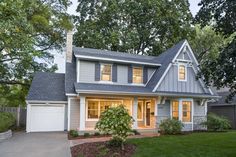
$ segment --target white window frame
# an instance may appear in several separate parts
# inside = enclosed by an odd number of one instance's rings
[[[170,106],[171,114],[170,112],[171,118],[171,119],[173,118],[172,111],[173,111],[172,108],[172,102],[175,101],[179,101],[179,119],[182,123],[183,111],[182,101],[183,103],[183,101],[187,101],[191,102],[191,122],[183,122],[185,124],[193,124],[193,120],[194,108],[194,102],[192,98],[181,98],[179,99],[175,99],[171,100],[171,104]]]
[[[112,83],[112,70],[113,64],[105,63],[100,63],[100,82],[108,83]],[[111,67],[111,80],[109,81],[102,80],[102,68],[101,67],[105,65],[110,65]]]
[[[187,76],[188,78],[187,71],[187,64],[183,63],[178,63],[178,81],[187,81]],[[184,66],[185,68],[185,79],[184,80],[180,79],[180,74],[179,76],[180,70],[179,72],[180,66]]]
[[[143,110],[144,112],[143,107],[143,101],[139,101],[137,102],[140,103],[141,102],[142,104],[141,109],[142,117],[141,115],[142,118],[140,119],[136,118],[138,119],[136,120],[141,121],[143,120],[143,113],[144,114]],[[137,111],[137,116],[138,118],[138,109]]]
[[[125,100],[120,100],[116,99],[112,100],[113,99],[86,99],[86,121],[97,121],[100,119],[98,118],[88,118],[88,101],[98,101],[98,116],[99,118],[101,114],[100,107],[100,102],[103,101],[120,101],[122,105],[124,101]],[[130,99],[131,103],[130,112],[132,116],[132,102]]]
[[[144,84],[143,81],[143,76],[144,68],[141,66],[132,66],[132,84],[137,85],[143,85]],[[141,83],[134,83],[134,78],[133,80],[134,74],[133,76],[134,68],[141,68],[142,69],[141,78],[142,79]]]

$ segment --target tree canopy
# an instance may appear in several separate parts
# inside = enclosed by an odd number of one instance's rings
[[[55,71],[56,67],[53,63],[53,55],[49,53],[49,50],[56,49],[60,49],[63,47],[65,39],[65,31],[72,28],[69,15],[65,12],[70,3],[69,0],[2,0],[0,3],[0,72],[0,104],[9,104],[16,105],[24,102],[24,98],[25,96],[34,72],[39,71]],[[14,99],[21,98],[13,102],[10,98],[16,96]]]
[[[137,1],[125,0],[121,1],[113,0],[108,1],[106,0],[102,1],[92,0],[90,1],[78,0],[79,4],[77,8],[79,15],[75,18],[77,22],[77,26],[76,27],[77,31],[74,36],[74,45],[101,49],[105,49],[117,51],[121,51],[131,53],[151,55],[157,55],[159,54],[180,40],[187,38],[194,34],[191,26],[192,20],[192,16],[190,12],[188,0],[171,0],[173,1],[165,0],[135,0]]]
[[[207,25],[211,25],[216,31],[224,34],[224,37],[229,38],[229,43],[221,49],[218,58],[215,60],[209,60],[204,63],[206,68],[202,70],[202,73],[205,77],[205,83],[212,84],[218,88],[223,87],[229,87],[231,93],[228,98],[232,98],[236,93],[236,36],[236,8],[236,1],[222,0],[217,1],[213,0],[201,0],[200,4],[201,8],[197,15],[195,20],[203,26]]]

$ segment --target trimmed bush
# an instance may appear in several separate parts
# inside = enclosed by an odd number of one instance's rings
[[[70,130],[69,134],[73,137],[78,137],[79,136],[78,131],[74,130]]]
[[[182,122],[178,120],[174,119],[166,119],[162,121],[159,127],[161,133],[164,134],[180,134],[183,127],[184,126]]]
[[[7,131],[8,130],[13,126],[15,125],[16,120],[13,114],[6,112],[0,112],[0,133],[3,132]]]
[[[84,133],[84,137],[89,137],[90,135],[90,133]]]
[[[94,135],[95,136],[99,136],[101,134],[99,132],[95,132]]]
[[[135,134],[133,135],[140,135],[140,133],[135,129],[134,129],[131,131]]]
[[[207,116],[207,121],[203,122],[202,125],[206,126],[208,130],[213,131],[224,131],[230,128],[231,128],[231,127],[230,123],[228,119],[222,116],[219,116],[213,113],[209,113]]]
[[[111,139],[108,143],[109,146],[112,147],[121,147],[123,143],[123,140],[122,139],[118,137],[115,137]]]

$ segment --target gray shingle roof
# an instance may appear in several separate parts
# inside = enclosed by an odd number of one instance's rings
[[[122,52],[111,51],[105,50],[101,50],[97,49],[89,48],[73,47],[74,56],[75,55],[81,55],[91,57],[95,57],[111,59],[121,60],[126,61],[130,61],[146,63],[153,64],[160,64],[158,57],[152,56],[148,56],[133,54]]]
[[[76,82],[76,60],[75,56],[72,56],[72,61],[71,63],[67,62],[66,63],[65,78],[65,84],[64,82],[65,88],[65,92],[68,93],[73,94],[75,93],[74,82]]]
[[[66,101],[67,99],[65,95],[65,88],[64,84],[65,80],[65,74],[53,73],[41,72],[37,72],[39,73],[36,73],[33,79],[30,89],[26,98],[26,100],[30,100],[47,101]]]
[[[236,97],[235,95],[232,99],[232,101],[226,102],[227,96],[230,94],[229,91],[225,91],[221,92],[222,91],[218,92],[218,95],[222,97],[219,99],[217,100],[219,101],[213,102],[209,102],[208,105],[215,105],[213,106],[218,105],[232,105],[232,104],[236,105]]]

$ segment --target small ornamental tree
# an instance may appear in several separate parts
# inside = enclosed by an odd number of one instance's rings
[[[132,132],[132,127],[131,127],[134,120],[133,119],[129,114],[126,108],[122,105],[117,107],[112,107],[104,111],[101,115],[99,120],[96,124],[95,130],[96,129],[97,129],[101,132],[107,134],[111,134],[112,136],[110,143],[112,143],[117,146],[119,145],[123,147],[121,148],[124,149],[123,143],[127,140],[126,139],[130,132]],[[121,144],[116,144],[119,143]]]

